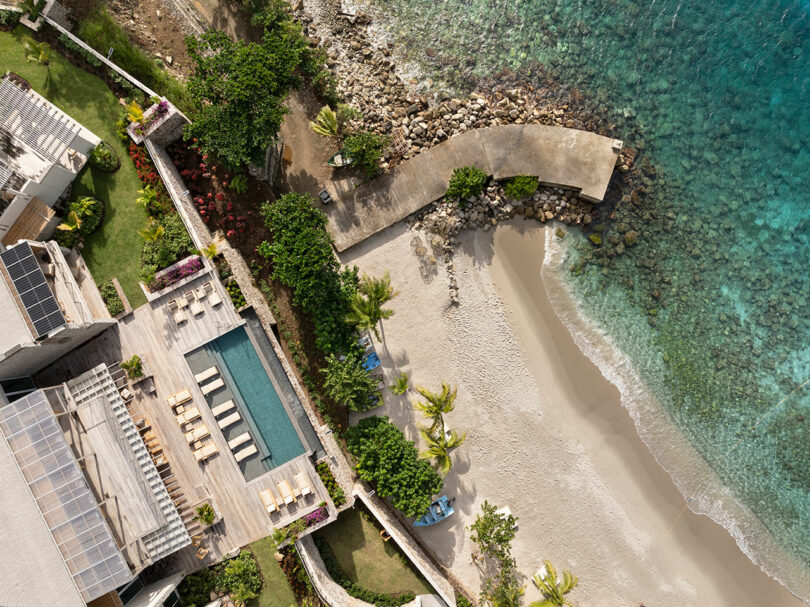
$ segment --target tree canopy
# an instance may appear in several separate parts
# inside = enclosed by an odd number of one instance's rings
[[[327,358],[327,366],[324,370],[324,387],[327,395],[338,403],[344,404],[354,411],[363,411],[382,403],[380,399],[381,395],[377,382],[362,365],[359,357],[355,352],[350,352],[342,360],[331,353]]]
[[[434,495],[440,492],[443,486],[442,479],[427,461],[419,458],[417,449],[412,441],[407,440],[401,430],[391,423],[387,417],[365,417],[355,426],[349,428],[346,434],[347,447],[357,460],[356,468],[361,478],[376,485],[377,492],[384,497],[391,497],[394,506],[400,510],[407,516],[422,516],[429,508]]]

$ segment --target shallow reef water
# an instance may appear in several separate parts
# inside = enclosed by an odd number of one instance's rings
[[[753,558],[805,599],[810,598],[810,383],[810,280],[810,3],[784,0],[642,0],[375,0],[363,6],[378,16],[377,29],[394,43],[404,59],[420,66],[436,87],[461,92],[475,86],[475,80],[508,70],[518,78],[551,78],[570,94],[575,88],[616,127],[610,132],[636,149],[644,168],[641,191],[616,206],[614,217],[596,226],[603,244],[598,248],[584,237],[567,240],[565,280],[587,318],[629,357],[639,377],[664,409],[667,422],[678,428],[716,473],[714,488],[699,482],[681,488],[685,495],[737,500],[746,508],[732,509],[739,520],[721,520]],[[633,246],[624,246],[624,235],[633,229],[641,235]],[[787,557],[801,565],[789,572],[781,566]],[[669,468],[677,483],[679,470]]]

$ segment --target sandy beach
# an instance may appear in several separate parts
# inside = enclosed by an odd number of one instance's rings
[[[396,314],[384,324],[384,341],[377,346],[388,379],[405,370],[415,384],[438,390],[442,380],[458,385],[456,408],[448,417],[449,426],[467,433],[467,442],[453,453],[454,467],[445,480],[446,494],[456,497],[457,516],[435,527],[417,530],[427,545],[476,594],[480,588],[480,573],[469,557],[475,548],[467,531],[484,499],[510,509],[520,522],[513,553],[527,584],[527,603],[539,597],[529,578],[545,558],[578,574],[581,583],[569,597],[577,605],[654,607],[694,605],[775,606],[802,605],[783,587],[766,575],[741,552],[730,535],[710,519],[683,509],[684,499],[637,435],[632,419],[621,403],[619,391],[581,351],[553,311],[541,278],[545,236],[544,227],[518,219],[499,226],[492,232],[464,232],[454,260],[461,304],[449,306],[445,266],[414,254],[416,233],[399,223],[344,253],[340,260],[377,276],[388,270],[399,295],[390,303]],[[409,404],[414,392],[398,398],[386,392],[386,405],[372,414],[387,415],[415,441],[420,416]]]

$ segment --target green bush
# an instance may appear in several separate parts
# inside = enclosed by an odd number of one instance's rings
[[[186,607],[203,607],[210,602],[210,594],[215,591],[217,580],[213,568],[206,568],[189,575],[184,578],[178,587],[178,591],[182,599],[182,604]]]
[[[368,179],[376,173],[379,168],[379,164],[385,150],[389,143],[388,138],[383,135],[367,131],[359,131],[345,138],[343,149],[345,156],[353,159],[354,165],[360,168],[365,174]]]
[[[238,174],[233,176],[230,182],[229,187],[233,190],[238,194],[243,194],[247,191],[248,187],[248,180],[246,175],[242,174]]]
[[[93,167],[105,172],[114,172],[120,168],[120,161],[116,152],[108,143],[102,141],[92,152],[89,159],[89,164]]]
[[[163,269],[196,251],[185,227],[180,217],[176,212],[160,218],[160,224],[165,229],[162,237],[157,240],[144,242],[141,257],[141,266],[154,266],[156,271]]]
[[[99,291],[111,316],[115,316],[124,312],[124,305],[118,294],[116,289],[112,281],[103,282],[99,287]]]
[[[9,28],[17,25],[22,17],[22,13],[14,11],[4,10],[0,10],[0,27],[7,27]]]
[[[427,512],[434,495],[441,491],[444,482],[427,460],[421,459],[413,442],[407,440],[401,430],[391,423],[386,416],[365,418],[345,432],[347,447],[357,460],[356,468],[360,477],[364,480],[374,483],[380,496],[392,498],[392,504],[406,516],[420,516]]]
[[[100,200],[94,197],[84,196],[70,203],[69,207],[69,211],[75,212],[81,221],[79,232],[83,235],[88,235],[96,231],[100,226],[104,211],[104,203]]]
[[[240,287],[236,281],[231,281],[225,285],[227,291],[235,308],[239,309],[240,308],[246,305],[246,301]]]
[[[324,377],[323,385],[326,395],[336,402],[346,405],[351,411],[364,411],[382,404],[380,391],[376,381],[362,365],[360,358],[356,352],[350,352],[341,359],[332,354],[327,355],[327,367],[322,370]]]
[[[251,551],[243,550],[239,555],[226,562],[222,570],[217,576],[216,585],[231,596],[237,604],[256,598],[262,586],[262,580],[259,567]]]
[[[487,174],[483,171],[473,166],[467,166],[454,169],[450,179],[448,188],[445,194],[447,198],[458,200],[460,206],[463,207],[466,203],[467,199],[478,196],[482,193],[488,178]]]
[[[346,503],[345,493],[337,482],[327,462],[324,461],[317,464],[316,469],[323,483],[327,490],[332,501],[337,508]]]
[[[133,355],[131,358],[120,363],[121,368],[125,371],[129,379],[136,379],[142,377],[144,373],[142,359],[137,355]]]
[[[532,195],[539,188],[539,181],[537,177],[522,175],[518,175],[508,180],[504,188],[504,192],[506,196],[515,200],[520,200]]]
[[[100,67],[102,64],[101,60],[95,55],[83,47],[78,44],[71,38],[65,34],[61,34],[58,39],[64,47],[68,50],[75,53],[86,60],[91,66]]]
[[[354,582],[345,574],[327,541],[315,535],[314,540],[328,573],[333,580],[345,589],[350,596],[380,607],[397,607],[415,600],[415,594],[411,592],[404,592],[396,594],[387,594],[366,589]]]

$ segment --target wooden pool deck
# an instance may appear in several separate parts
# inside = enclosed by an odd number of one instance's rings
[[[166,563],[167,569],[188,572],[220,559],[224,555],[270,534],[273,529],[287,524],[316,509],[323,500],[329,503],[328,494],[306,453],[247,483],[185,359],[184,354],[243,323],[218,280],[206,272],[202,276],[181,289],[181,293],[171,293],[139,308],[119,323],[39,373],[35,378],[38,386],[46,386],[61,383],[101,363],[109,366],[137,354],[141,356],[151,377],[131,390],[134,397],[128,408],[134,419],[144,418],[169,464],[178,492],[173,495],[192,535],[202,536],[201,545],[209,552],[200,560],[196,555],[197,548],[192,546],[177,553]],[[197,461],[165,399],[187,388],[191,391],[193,400],[210,432],[219,452],[202,464]],[[170,300],[209,281],[219,292],[223,302],[214,308],[203,301],[203,313],[195,317],[188,311],[188,320],[179,325],[175,323],[167,304]],[[294,484],[294,475],[304,473],[313,492],[269,516],[259,497],[260,491],[270,487],[278,497],[277,483],[287,480]],[[222,517],[222,521],[205,530],[190,521],[194,507],[211,498]]]

